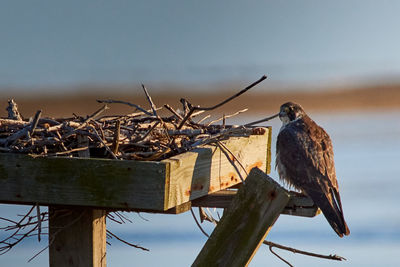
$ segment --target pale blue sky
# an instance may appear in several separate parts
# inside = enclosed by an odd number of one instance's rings
[[[204,83],[254,80],[263,74],[269,75],[271,83],[340,82],[352,81],[365,78],[372,79],[395,78],[400,72],[400,1],[393,1],[236,1],[166,1],[162,0],[144,1],[55,1],[48,0],[27,1],[2,0],[0,11],[0,87],[75,86],[85,84],[128,84],[142,82]]]

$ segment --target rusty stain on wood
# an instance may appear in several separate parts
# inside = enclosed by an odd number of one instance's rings
[[[260,168],[261,170],[263,163],[262,161],[258,161],[248,167],[247,172],[249,173],[251,170],[252,169],[255,167]]]

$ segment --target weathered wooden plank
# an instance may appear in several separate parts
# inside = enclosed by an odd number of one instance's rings
[[[157,213],[177,214],[189,211],[193,207],[225,208],[228,208],[236,194],[237,194],[237,190],[222,190],[193,200],[179,205],[175,207],[165,211],[157,211]],[[297,193],[287,192],[290,194],[290,198],[284,209],[282,210],[281,214],[288,215],[306,217],[314,217],[320,213],[320,211],[310,198],[304,195]]]
[[[53,207],[49,207],[49,259],[50,267],[84,266],[93,267],[106,267],[106,211],[87,208],[66,209]]]
[[[289,199],[288,193],[267,175],[255,167],[249,175],[245,184],[241,187],[229,206],[225,211],[223,216],[198,256],[192,266],[247,266],[260,245],[267,235],[269,230],[282,211]]]
[[[248,137],[234,137],[222,142],[234,156],[230,156],[231,162],[219,147],[213,146],[206,146],[171,158],[165,161],[170,163],[169,176],[169,185],[168,202],[167,209],[189,201],[232,186],[241,183],[241,178],[246,179],[247,175],[253,167],[258,167],[264,171],[268,170],[270,163],[270,158],[268,155],[268,144],[270,137],[270,128],[266,128],[264,135],[252,135]],[[235,166],[231,165],[233,161]]]
[[[285,208],[283,209],[282,214],[297,216],[308,217],[314,217],[320,213],[320,212],[319,208],[315,205],[312,199],[305,195],[298,193],[294,192],[290,192],[290,199]]]
[[[230,205],[238,190],[222,190],[217,192],[216,192],[206,196],[196,199],[191,202],[193,207],[201,207],[222,208],[226,208]]]
[[[228,140],[222,141],[232,154],[231,159],[235,163],[236,169],[217,146],[205,146],[160,162],[147,162],[104,159],[60,158],[35,158],[25,155],[5,153],[0,153],[0,203],[12,203],[27,204],[87,206],[108,209],[166,211],[189,201],[229,187],[241,182],[236,170],[239,170],[242,177],[246,177],[246,173],[256,166],[264,170],[268,169],[270,159],[268,155],[268,144],[270,137],[270,128],[266,128],[264,134],[245,137],[233,137]]]
[[[33,158],[25,155],[13,154],[0,154],[0,202],[27,204],[38,203],[42,205],[70,205],[125,209],[136,208],[164,210],[165,180],[166,164],[158,162],[143,162],[100,159],[54,158]]]
[[[290,196],[290,198],[284,209],[283,209],[281,214],[285,214],[294,216],[309,217],[313,217],[319,214],[319,209],[309,197],[299,193],[287,192]],[[192,207],[202,207],[223,208],[227,208],[236,194],[238,190],[223,190],[194,200],[190,202],[190,205],[181,205],[179,211],[183,212],[186,207],[188,211]]]

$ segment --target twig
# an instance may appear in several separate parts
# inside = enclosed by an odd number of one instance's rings
[[[297,249],[290,247],[284,246],[270,241],[264,240],[263,243],[271,247],[274,247],[285,250],[300,254],[309,256],[322,258],[331,260],[335,260],[339,261],[346,260],[345,258],[337,255],[325,255],[309,252]]]
[[[245,127],[250,126],[263,122],[268,121],[274,118],[279,116],[279,113],[276,114],[271,116],[260,120],[249,123],[248,123],[244,125]]]
[[[30,156],[35,157],[39,157],[37,158],[44,157],[51,157],[63,155],[67,154],[71,154],[71,153],[84,151],[88,149],[87,145],[86,147],[79,147],[72,149],[64,151],[52,153],[49,153],[41,155],[30,154]]]
[[[190,210],[192,215],[194,219],[196,224],[203,234],[208,238],[210,237],[201,226],[196,217],[194,213],[192,207]]]
[[[127,223],[126,222],[126,221],[130,223],[133,223],[130,219],[125,216],[118,211],[114,211],[113,213],[109,213],[107,214],[107,218],[119,224]],[[115,216],[118,217],[119,220],[116,219]]]
[[[113,152],[107,145],[104,141],[100,136],[95,128],[96,127],[91,126],[89,127],[94,133],[94,134],[97,138],[102,144],[105,148],[110,154],[114,159],[118,159],[116,155]]]
[[[100,115],[102,113],[108,109],[110,108],[106,105],[103,105],[102,107],[89,116],[88,117],[84,122],[85,123],[89,122],[89,121],[94,119]]]
[[[103,112],[109,108],[107,107],[109,106],[105,105],[96,111],[91,115],[86,118],[76,129],[77,130],[84,128],[91,120],[93,120]],[[74,122],[69,122],[70,127],[71,126],[76,125]]]
[[[138,105],[130,103],[125,101],[117,100],[97,100],[97,102],[102,103],[110,103],[108,104],[115,103],[124,104],[135,108],[140,111],[147,115],[152,116],[153,114],[142,108]]]
[[[197,124],[199,124],[205,120],[211,117],[211,115],[209,114],[207,115],[198,121]]]
[[[144,112],[140,111],[138,112],[136,112],[123,115],[105,115],[101,117],[98,119],[100,122],[104,122],[111,121],[117,119],[129,119],[137,117],[144,115],[146,115]],[[157,111],[162,109],[162,107],[160,107],[156,108],[156,112]],[[147,110],[147,113],[151,114],[152,110],[150,109],[151,110]]]
[[[39,204],[37,202],[36,206],[37,216],[38,236],[38,242],[42,241],[41,240],[41,228],[43,227],[41,227],[40,208]]]
[[[202,223],[206,220],[209,221],[206,212],[205,212],[203,207],[200,207],[198,208],[199,210],[200,223]]]
[[[8,113],[8,119],[20,121],[22,121],[22,117],[18,110],[18,107],[14,99],[10,99],[9,101],[8,99],[8,107],[6,109]]]
[[[133,223],[130,219],[123,215],[121,212],[117,211],[113,213],[115,214],[115,215],[119,217],[122,222],[125,223],[125,221],[128,221],[129,223]]]
[[[2,242],[7,245],[5,247],[1,247],[0,250],[1,251],[0,255],[2,255],[6,253],[16,245],[22,241],[23,240],[31,234],[29,233],[31,233],[36,230],[37,226],[36,224],[36,226],[24,234],[23,233],[19,239],[17,239],[14,243],[10,243]],[[21,228],[20,228],[12,235],[15,236],[16,236],[18,232]]]
[[[156,107],[153,102],[151,97],[148,92],[145,86],[144,85],[143,83],[142,85],[141,85],[144,92],[148,101],[149,101],[154,116],[157,116]]]
[[[208,111],[213,110],[223,105],[237,97],[244,93],[267,78],[267,76],[263,75],[260,79],[254,82],[236,94],[217,104],[213,106],[209,107],[194,107],[196,106],[191,107],[189,111],[183,119],[179,125],[177,129],[180,129],[191,116],[192,115],[194,111],[201,110],[203,110]]]
[[[84,212],[80,212],[82,213],[78,216],[72,221],[70,223],[59,229],[54,233],[53,234],[49,240],[48,245],[46,246],[34,255],[29,259],[28,258],[28,263],[30,262],[39,255],[52,245],[58,233],[62,231],[71,226],[81,219],[81,218],[84,214]]]
[[[226,120],[224,119],[229,118],[240,114],[247,111],[248,109],[249,108],[244,108],[246,109],[241,110],[229,115],[225,115],[222,117],[213,121],[210,122],[206,125],[208,126],[222,120]]]
[[[274,252],[272,248],[274,246],[269,246],[269,248],[270,252],[276,256],[278,258],[289,266],[292,267],[294,267],[291,263],[286,260],[278,254],[275,252]]]
[[[37,229],[38,225],[38,223],[31,220],[37,216],[30,216],[30,215],[34,209],[35,209],[36,205],[33,205],[30,209],[22,218],[22,219],[17,222],[4,218],[0,218],[0,219],[11,222],[13,225],[2,228],[0,229],[7,231],[11,230],[15,230],[13,233],[4,239],[0,241],[1,246],[0,249],[0,255],[2,255],[6,253],[23,240],[27,237],[31,236],[30,234]],[[19,234],[20,231],[26,227],[31,225],[35,225],[33,228],[22,234]],[[44,220],[39,217],[40,222],[41,221]],[[7,241],[12,240],[12,243]],[[24,221],[27,220],[27,222]]]
[[[236,127],[238,128],[230,128],[222,130],[217,133],[212,135],[208,138],[205,138],[201,139],[190,145],[191,148],[194,148],[198,146],[207,144],[214,143],[223,139],[226,139],[233,136],[248,136],[252,134],[254,130],[250,129],[241,127]]]
[[[119,120],[117,120],[114,132],[112,147],[112,151],[115,155],[116,154],[118,153],[119,145],[120,135],[121,121]]]
[[[219,146],[222,146],[234,159],[240,166],[246,175],[247,176],[249,175],[246,169],[241,162],[236,156],[233,152],[231,152],[229,148],[224,144],[221,142],[217,142]]]
[[[182,102],[184,116],[188,115],[187,114],[190,110],[192,106],[186,99],[182,98],[180,100],[181,104]]]
[[[133,141],[137,143],[145,139],[157,126],[160,122],[158,120],[144,135],[140,137],[140,136],[136,139]]]
[[[41,110],[38,110],[35,115],[33,120],[29,128],[29,132],[32,136],[32,134],[37,126],[42,112]]]
[[[194,113],[191,115],[191,118],[193,118],[205,112],[205,110],[200,110],[196,112],[192,112]]]
[[[5,220],[3,221],[11,222],[13,224],[19,224],[17,222],[7,218],[1,217],[0,216],[0,220]],[[4,229],[2,226],[0,229]],[[1,244],[1,240],[0,242]]]
[[[140,212],[137,212],[138,217],[142,219],[143,220],[148,222],[150,220],[142,216]]]
[[[170,105],[166,104],[164,104],[164,107],[170,111],[174,116],[180,120],[184,119],[183,118],[180,114],[175,111]]]
[[[0,118],[0,126],[5,126],[14,127],[18,128],[23,127],[31,123],[28,123],[30,122],[20,120],[16,120],[10,119]]]
[[[224,154],[225,155],[227,159],[235,169],[238,175],[244,185],[245,181],[240,172],[240,171],[233,160],[230,157],[231,154],[234,158],[239,164],[242,168],[246,174],[246,176],[248,176],[247,172],[241,163],[237,159],[230,150],[227,149],[221,142],[217,141],[216,143],[217,145]],[[230,155],[228,154],[229,152],[230,154]]]
[[[185,135],[191,137],[206,133],[206,130],[204,129],[183,129],[179,130],[168,130],[168,134],[171,136],[180,135]]]
[[[122,239],[117,236],[110,231],[108,230],[106,230],[107,233],[121,242],[122,242],[130,246],[146,251],[150,251],[149,249],[142,247],[138,245],[133,244]]]
[[[24,128],[13,134],[9,136],[5,139],[1,139],[0,141],[0,145],[1,144],[5,143],[7,145],[15,142],[19,139],[25,137],[25,136],[33,133],[37,125],[42,111],[40,109],[35,115],[35,116],[32,122],[24,127]]]
[[[208,111],[213,110],[227,103],[237,97],[244,93],[258,84],[267,78],[267,76],[263,75],[260,79],[254,82],[236,94],[223,101],[222,102],[210,107],[201,108],[199,107],[194,107],[195,110],[204,110]]]
[[[216,226],[218,223],[218,221],[212,217],[212,215],[207,213],[204,209],[203,207],[199,207],[199,212],[201,223],[203,223],[203,221],[208,221],[212,223]],[[208,208],[206,209],[210,212]]]

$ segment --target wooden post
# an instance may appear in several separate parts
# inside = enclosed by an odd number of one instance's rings
[[[49,259],[50,267],[82,266],[93,267],[106,267],[106,212],[102,210],[87,208],[69,208],[67,209],[49,206]]]
[[[192,266],[247,266],[274,223],[289,200],[289,196],[286,191],[262,171],[257,168],[253,168],[246,180],[244,185],[241,187],[229,206],[224,212],[223,216],[194,262]]]

